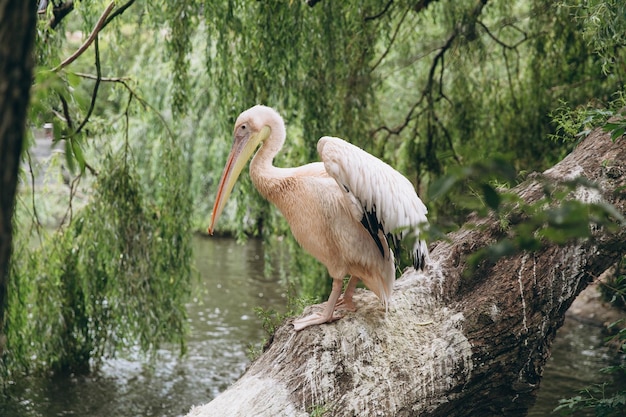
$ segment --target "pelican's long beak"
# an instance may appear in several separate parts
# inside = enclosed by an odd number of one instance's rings
[[[248,132],[242,136],[235,135],[235,139],[219,182],[216,198],[213,208],[210,225],[207,232],[212,235],[219,216],[220,216],[236,182],[247,162],[251,157],[258,145],[268,137],[270,133],[270,128],[265,126],[258,132]]]

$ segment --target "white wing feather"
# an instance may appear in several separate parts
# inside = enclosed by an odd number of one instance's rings
[[[318,141],[317,150],[329,175],[334,178],[342,189],[346,192],[353,203],[356,201],[360,207],[362,216],[371,216],[375,215],[378,225],[371,225],[380,228],[388,238],[397,239],[389,245],[395,247],[411,230],[415,235],[415,243],[412,253],[415,268],[422,268],[425,260],[428,256],[427,246],[423,240],[419,239],[419,230],[427,224],[427,209],[416,193],[413,186],[409,180],[390,166],[382,161],[359,148],[341,139],[333,137],[323,137]],[[370,232],[377,233],[377,229]]]

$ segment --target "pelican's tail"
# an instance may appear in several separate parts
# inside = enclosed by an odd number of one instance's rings
[[[395,278],[395,265],[393,251],[389,250],[389,256],[390,258],[380,276],[375,278],[376,285],[374,285],[370,288],[378,297],[387,311],[389,310],[389,306],[391,299]]]

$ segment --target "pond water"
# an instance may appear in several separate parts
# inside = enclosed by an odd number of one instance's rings
[[[192,406],[208,402],[240,376],[249,362],[246,354],[251,344],[259,345],[266,335],[254,311],[255,307],[280,309],[287,303],[284,288],[277,280],[267,279],[263,276],[264,267],[263,250],[260,241],[250,240],[244,245],[238,245],[234,240],[216,238],[208,239],[194,238],[194,251],[200,279],[194,285],[192,300],[188,306],[190,332],[187,339],[187,353],[181,357],[177,346],[163,346],[152,364],[148,363],[135,351],[123,358],[107,360],[99,371],[89,376],[60,377],[52,379],[31,379],[12,384],[4,395],[0,394],[0,417],[105,416],[177,416],[186,414]]]
[[[606,335],[601,327],[582,322],[572,317],[566,317],[564,324],[558,331],[551,348],[552,354],[546,365],[535,405],[528,414],[529,417],[544,417],[549,415],[559,404],[560,399],[578,396],[580,391],[593,384],[601,384],[605,382],[611,382],[614,386],[624,390],[625,382],[623,375],[613,374],[603,374],[598,371],[602,368],[618,365],[620,359],[615,347],[610,347],[605,344]],[[595,416],[592,410],[576,412],[575,417]],[[558,412],[551,415],[559,416]],[[613,390],[607,388],[607,393]]]
[[[193,291],[193,299],[188,306],[190,332],[187,343],[188,353],[181,357],[176,346],[164,346],[152,363],[148,363],[135,351],[124,357],[105,361],[101,369],[92,375],[21,380],[10,384],[4,393],[0,393],[0,417],[100,416],[104,417],[159,416],[180,416],[186,414],[191,406],[208,402],[238,378],[249,363],[246,353],[250,345],[259,345],[266,335],[254,311],[255,307],[280,309],[286,305],[286,288],[279,280],[265,278],[263,249],[260,241],[252,240],[241,246],[230,239],[205,239],[195,238],[194,243],[196,265],[200,278]],[[596,370],[611,363],[614,357],[604,345],[601,329],[568,319],[558,335],[553,348],[553,355],[547,367],[537,403],[529,416],[548,416],[560,398],[574,395],[576,390],[584,388],[587,384],[601,380]]]

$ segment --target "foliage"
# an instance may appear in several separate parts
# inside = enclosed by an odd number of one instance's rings
[[[51,12],[57,5],[50,3],[47,18],[39,21],[37,48],[38,66],[34,81],[29,123],[32,128],[52,121],[54,144],[63,145],[65,164],[55,164],[55,155],[45,171],[44,184],[40,185],[38,167],[29,149],[25,153],[29,168],[15,221],[17,231],[9,287],[6,341],[0,364],[3,374],[15,375],[21,372],[86,371],[101,360],[131,346],[138,346],[143,352],[154,353],[161,343],[178,343],[183,353],[186,324],[185,303],[188,297],[191,268],[191,202],[188,188],[189,180],[185,150],[172,134],[170,123],[143,95],[138,81],[118,74],[131,70],[138,51],[125,47],[131,39],[136,41],[133,30],[144,24],[147,29],[154,21],[140,22],[141,13],[130,14],[132,31],[115,21],[134,1],[121,4],[94,2],[75,2],[72,17],[59,22]],[[51,223],[60,226],[54,231],[46,230],[41,215],[53,200],[62,200],[66,194],[63,187],[50,187],[45,184],[55,170],[66,177],[69,192],[62,215]],[[75,39],[78,29],[90,34],[86,39]],[[88,203],[79,197],[83,193],[89,193]],[[69,55],[72,61],[60,58]]]
[[[625,118],[622,112],[617,120],[607,122],[603,127],[603,129],[611,134],[611,139],[614,141],[621,137],[625,135],[626,131],[626,116]]]
[[[583,390],[580,395],[567,399],[559,400],[560,404],[554,411],[560,412],[560,415],[574,415],[574,413],[586,410],[592,410],[596,417],[619,417],[623,415],[623,411],[626,404],[626,392],[612,395],[607,394],[605,385],[594,385]]]
[[[612,110],[598,108],[590,103],[574,109],[569,108],[566,103],[562,103],[562,105],[553,111],[551,115],[556,126],[555,133],[549,136],[555,140],[570,141],[579,141],[588,135],[595,127],[603,125],[613,114]]]
[[[555,130],[549,115],[558,99],[576,106],[594,97],[608,96],[616,90],[616,80],[601,74],[601,63],[579,30],[582,22],[572,19],[571,10],[544,0],[529,2],[433,2],[426,7],[402,2],[391,2],[384,7],[375,1],[361,2],[358,9],[348,2],[321,2],[309,9],[301,2],[213,2],[204,9],[204,19],[193,42],[192,52],[205,53],[207,72],[190,70],[191,84],[200,86],[209,93],[201,98],[202,106],[211,107],[211,123],[199,120],[200,124],[216,131],[207,147],[201,137],[193,148],[202,154],[202,166],[222,166],[230,143],[230,131],[237,113],[258,102],[274,106],[284,115],[288,128],[288,143],[275,162],[280,166],[299,165],[316,159],[314,142],[323,134],[339,135],[384,159],[412,179],[420,192],[436,188],[436,180],[460,166],[494,157],[513,163],[515,169],[545,169],[563,156],[573,145],[544,139]],[[222,230],[230,229],[240,238],[248,234],[268,237],[275,234],[287,236],[300,288],[312,288],[307,294],[317,297],[329,287],[319,276],[326,276],[295,245],[282,218],[256,192],[244,173],[221,225]],[[447,228],[463,220],[467,211],[454,202],[465,197],[459,194],[428,202],[431,222]],[[205,180],[196,182],[197,169],[193,170],[194,195],[201,196],[214,192],[219,171],[216,167],[211,174],[200,173]],[[204,199],[195,206],[204,209],[198,219],[207,218],[211,199]],[[497,195],[491,186],[485,188],[491,198]],[[192,68],[198,58],[191,53]]]
[[[239,112],[259,102],[278,108],[287,123],[288,143],[275,162],[282,167],[316,161],[315,142],[323,134],[343,137],[387,161],[411,179],[428,205],[432,236],[456,227],[470,211],[496,212],[503,230],[518,235],[541,231],[543,238],[558,239],[574,223],[573,234],[583,236],[586,228],[576,223],[607,218],[606,208],[582,206],[564,196],[583,183],[545,192],[552,211],[527,206],[524,219],[537,219],[527,227],[511,218],[508,209],[518,203],[501,188],[513,186],[525,175],[515,176],[514,171],[544,170],[565,155],[584,131],[618,113],[623,85],[624,5],[617,0],[453,1],[420,2],[367,0],[359,2],[322,1],[309,8],[303,1],[187,0],[173,2],[128,0],[106,13],[109,1],[75,1],[73,13],[58,19],[52,1],[38,27],[37,63],[30,120],[31,127],[52,121],[55,141],[65,143],[66,166],[72,171],[71,192],[84,177],[104,176],[103,169],[119,172],[95,145],[95,137],[105,138],[112,155],[127,155],[112,164],[128,164],[129,183],[140,197],[135,210],[147,223],[130,230],[139,235],[160,231],[174,237],[191,224],[201,231],[206,226],[218,179],[230,145],[232,125]],[[220,231],[242,238],[252,235],[287,249],[292,263],[291,280],[309,297],[320,299],[329,288],[326,270],[296,245],[282,216],[254,191],[249,177],[244,173],[223,216]],[[176,238],[164,239],[163,259],[180,263]],[[70,64],[61,64],[93,34],[97,35],[87,49]],[[616,138],[623,130],[623,118],[606,124]],[[149,251],[129,245],[123,250],[153,256]],[[88,214],[76,214],[66,234],[79,228],[74,223]],[[534,240],[510,243],[519,251]],[[52,246],[65,247],[61,236]],[[61,267],[50,257],[50,269]],[[42,269],[45,256],[32,269]]]
[[[622,65],[625,43],[621,35],[626,28],[626,7],[623,2],[613,0],[607,1],[594,0],[585,2],[571,1],[563,1],[559,3],[559,7],[568,11],[580,24],[584,39],[595,52],[602,62],[602,71],[609,78],[617,81],[616,90],[610,94],[614,97],[605,103],[599,100],[597,96],[592,96],[588,102],[572,108],[565,101],[561,101],[561,106],[551,112],[551,116],[556,127],[555,133],[548,136],[556,140],[577,141],[587,136],[594,127],[602,126],[604,130],[611,133],[611,139],[615,141],[626,133],[626,120],[624,116],[624,110],[626,103],[623,87],[626,74]]]
[[[530,179],[540,185],[543,196],[533,203],[527,203],[506,187],[516,180],[515,169],[503,160],[492,160],[487,162],[473,164],[441,177],[433,184],[429,198],[435,200],[454,194],[458,212],[474,212],[480,219],[492,214],[498,222],[500,233],[498,241],[476,252],[469,257],[469,273],[483,261],[494,262],[503,257],[512,255],[521,251],[536,251],[541,249],[547,242],[565,244],[574,240],[591,238],[592,227],[603,227],[613,230],[626,226],[626,218],[613,206],[601,201],[593,202],[583,202],[576,196],[600,191],[597,186],[582,176],[556,184],[549,178],[536,174]],[[441,233],[439,229],[430,233]]]
[[[626,120],[623,115],[623,110],[626,105],[625,97],[620,93],[618,98],[607,104],[606,107],[598,103],[591,102],[572,109],[564,102],[550,114],[557,129],[554,134],[548,136],[555,140],[568,142],[571,141],[577,142],[585,137],[596,127],[601,127],[606,131],[611,133],[611,139],[614,141],[623,135],[626,130]]]
[[[623,67],[625,42],[623,34],[626,30],[626,5],[621,0],[594,0],[582,2],[565,0],[561,2],[561,7],[567,8],[576,19],[582,22],[582,30],[584,38],[589,45],[593,47],[595,52],[601,59],[603,72],[619,79],[624,80],[626,68]]]
[[[247,355],[251,361],[259,357],[264,350],[271,344],[276,330],[287,319],[301,314],[305,307],[315,302],[315,300],[296,296],[295,288],[292,285],[287,298],[287,305],[285,311],[282,313],[273,308],[265,309],[257,306],[254,310],[256,314],[262,321],[262,326],[266,333],[266,338],[257,345],[252,344],[248,345],[248,350]]]
[[[74,372],[88,369],[103,357],[114,355],[121,348],[138,345],[145,351],[154,352],[161,342],[175,342],[184,347],[184,330],[186,323],[185,303],[189,290],[190,268],[190,242],[187,206],[174,178],[167,178],[155,199],[147,198],[123,153],[107,154],[104,158],[101,172],[94,186],[95,192],[91,202],[77,214],[69,226],[56,232],[38,248],[20,247],[12,267],[8,318],[7,351],[3,359],[5,372],[20,370],[35,372],[48,369]],[[163,161],[165,172],[172,172],[171,161]],[[169,149],[176,156],[176,149]]]
[[[466,214],[476,210],[480,216],[486,216],[490,209],[496,211],[500,210],[500,206],[504,197],[511,196],[500,193],[497,189],[506,189],[517,182],[517,174],[514,167],[504,159],[494,159],[452,169],[447,175],[443,175],[436,179],[429,188],[427,199],[435,204],[438,200],[447,199],[450,204],[454,204],[453,209],[459,218],[461,213]],[[458,227],[458,224],[446,224],[441,223],[437,226],[445,232]]]
[[[327,405],[314,405],[316,406],[312,406],[306,411],[308,412],[310,417],[321,417],[328,413],[330,407]]]
[[[626,255],[616,266],[614,272],[607,277],[606,281],[601,283],[600,290],[606,300],[615,306],[626,310]]]
[[[392,52],[388,54],[387,71],[395,75],[383,81],[416,86],[402,91],[385,89],[392,101],[400,99],[410,111],[404,121],[389,114],[388,120],[396,119],[395,124],[383,123],[379,133],[394,148],[408,150],[399,160],[416,169],[416,178],[426,179],[460,163],[471,163],[486,157],[502,155],[514,163],[517,169],[540,169],[557,161],[567,149],[542,140],[551,130],[548,114],[554,102],[563,99],[579,102],[609,86],[602,79],[590,78],[599,68],[567,11],[558,9],[550,2],[534,1],[523,4],[514,2],[488,2],[479,6],[472,2],[438,2],[421,18],[415,19],[420,30],[405,29],[412,42],[406,44],[397,58]],[[438,24],[433,29],[427,24],[430,17]],[[410,66],[407,62],[407,56],[416,63]],[[384,109],[391,109],[394,103],[390,102]],[[396,74],[406,74],[400,80]],[[404,34],[401,27],[399,37]],[[614,91],[613,85],[607,91]]]

